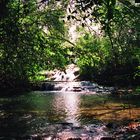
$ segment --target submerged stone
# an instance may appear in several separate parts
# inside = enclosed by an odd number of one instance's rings
[[[103,137],[99,140],[115,140],[115,138],[111,137]]]

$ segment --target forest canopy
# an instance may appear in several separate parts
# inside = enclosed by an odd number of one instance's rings
[[[80,67],[81,78],[87,80],[96,80],[99,82],[107,84],[123,83],[130,84],[137,84],[140,80],[140,26],[139,5],[135,5],[131,0],[122,1],[124,0],[70,0],[41,0],[43,1],[33,0],[28,1],[24,0],[1,0],[0,3],[0,89],[14,88],[19,87],[25,87],[36,78],[37,73],[42,70],[47,70],[57,68],[64,69],[67,64],[74,62]],[[75,42],[71,42],[69,35],[69,29],[72,24],[76,24],[76,33],[78,34]],[[100,34],[98,34],[93,30],[91,30],[93,26],[98,26]]]

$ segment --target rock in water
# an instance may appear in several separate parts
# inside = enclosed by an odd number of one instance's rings
[[[69,138],[66,140],[83,140],[80,138]]]
[[[109,137],[103,137],[99,140],[115,140],[115,138]]]

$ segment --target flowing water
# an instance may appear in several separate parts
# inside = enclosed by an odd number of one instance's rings
[[[91,135],[98,136],[109,134],[103,129],[104,123],[112,122],[117,120],[120,121],[125,120],[136,119],[140,118],[140,105],[139,100],[136,96],[134,99],[127,97],[123,98],[119,96],[113,96],[110,94],[94,94],[86,93],[82,94],[79,92],[57,92],[37,91],[33,91],[35,92],[30,92],[23,95],[11,97],[6,97],[0,98],[0,139],[8,139],[13,138],[24,137],[24,138],[28,136],[40,134],[50,135],[55,135],[53,134],[59,133],[64,134],[62,133],[66,130],[71,136],[73,131],[75,135],[78,133],[82,133],[86,131],[86,134]],[[89,131],[94,129],[97,133]],[[78,129],[78,132],[75,133]]]

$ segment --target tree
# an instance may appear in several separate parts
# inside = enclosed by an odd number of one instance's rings
[[[65,65],[66,61],[64,58],[65,52],[63,48],[61,48],[61,44],[63,43],[62,39],[65,35],[65,29],[63,21],[61,19],[65,13],[62,9],[56,6],[54,9],[51,9],[52,3],[45,8],[39,9],[39,2],[32,0],[28,1],[14,0],[3,0],[0,5],[2,5],[0,15],[1,18],[0,23],[0,30],[1,28],[0,35],[0,69],[0,88],[3,89],[9,88],[24,87],[28,84],[29,80],[33,78],[36,73],[43,68],[53,68],[58,65],[58,60],[61,68]]]
[[[106,64],[106,65],[103,66],[102,71],[98,72],[101,74],[103,72],[103,75],[107,75],[108,72],[109,73],[110,79],[114,77],[117,77],[121,79],[126,79],[126,77],[128,77],[127,79],[132,82],[134,77],[135,72],[137,68],[140,64],[140,58],[139,51],[140,53],[139,44],[139,35],[140,31],[139,27],[140,21],[139,12],[139,6],[136,6],[132,4],[130,0],[122,1],[124,0],[99,0],[101,1],[93,0],[94,1],[88,0],[84,1],[80,0],[76,1],[75,2],[75,7],[71,9],[70,18],[74,15],[73,19],[82,21],[82,27],[86,26],[87,19],[90,19],[91,23],[101,24],[100,25],[102,33],[102,37],[107,38],[109,39],[110,43],[110,51],[109,49],[110,58],[105,60]],[[93,56],[94,56],[96,52],[92,52]],[[94,47],[94,44],[91,46]],[[105,70],[106,74],[104,74]]]

